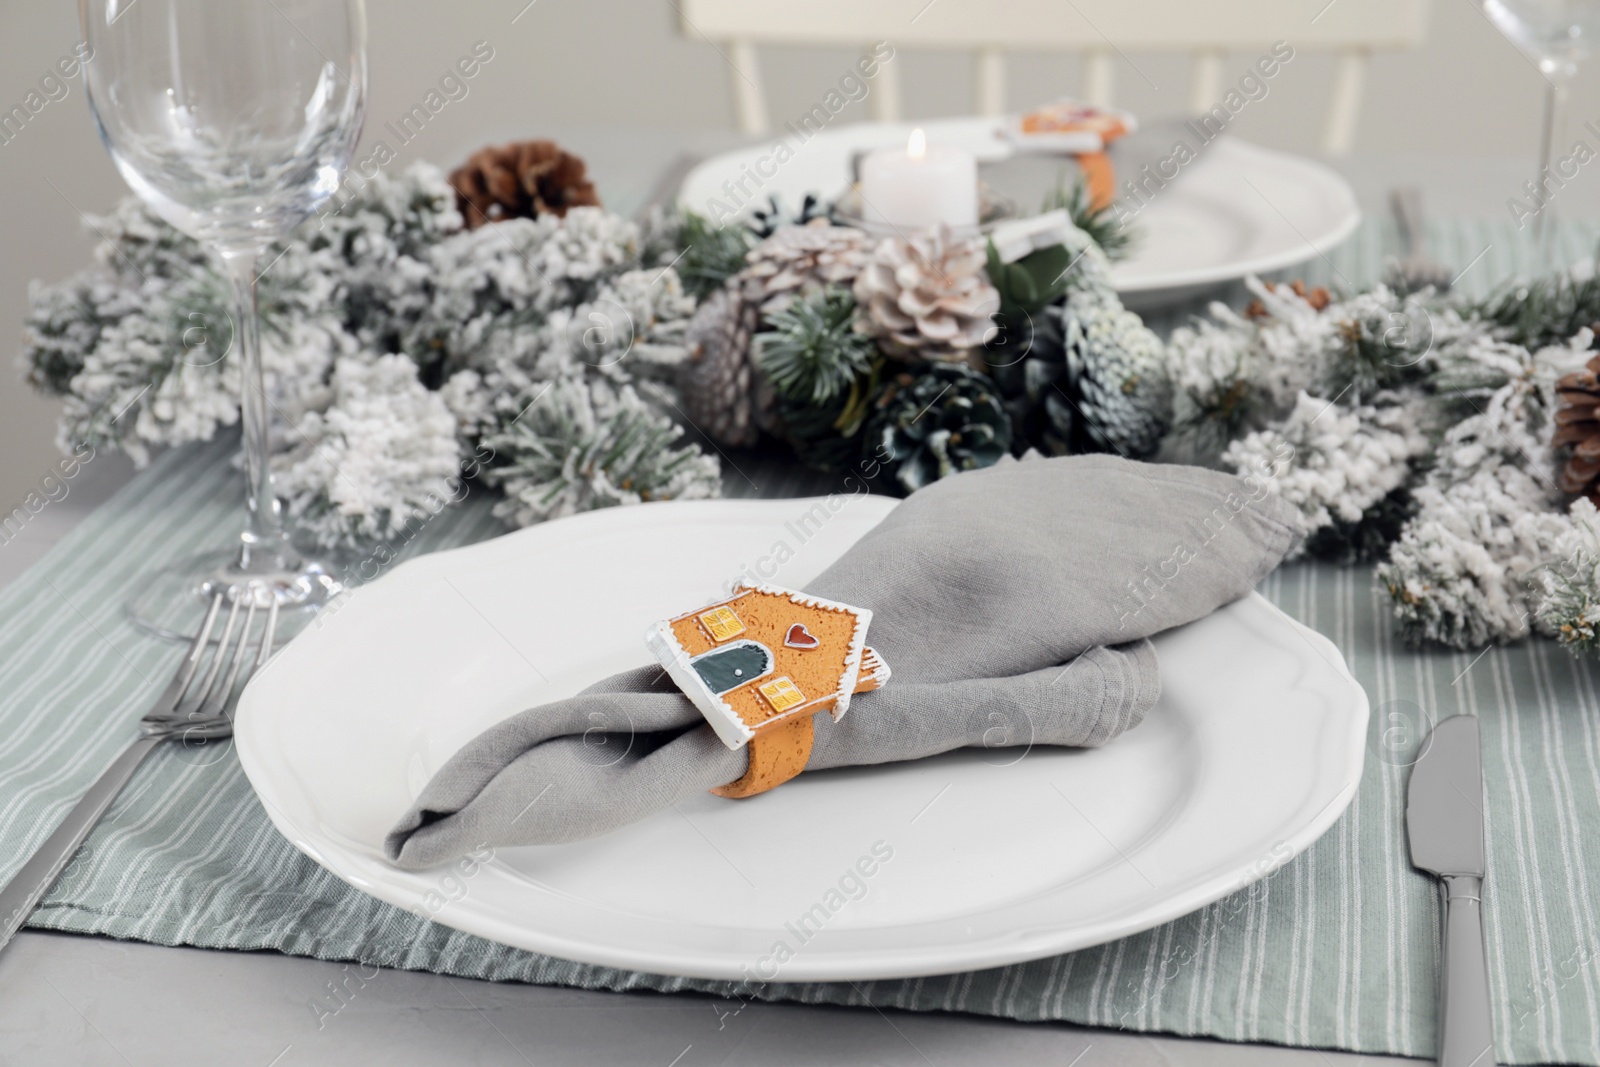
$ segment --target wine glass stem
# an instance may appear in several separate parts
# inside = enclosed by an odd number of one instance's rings
[[[270,452],[268,406],[261,356],[258,300],[256,290],[258,253],[252,251],[222,253],[234,290],[236,317],[235,339],[240,353],[242,442],[247,476],[246,521],[241,537],[239,568],[246,574],[282,571],[289,565],[287,540],[279,504],[274,493],[269,463]]]
[[[1540,194],[1541,208],[1535,220],[1535,241],[1540,264],[1546,268],[1554,266],[1555,241],[1554,208],[1549,201],[1554,196],[1552,170],[1556,141],[1560,131],[1560,122],[1565,101],[1566,85],[1564,80],[1546,74],[1547,83],[1543,127],[1540,145],[1540,167],[1535,185]]]

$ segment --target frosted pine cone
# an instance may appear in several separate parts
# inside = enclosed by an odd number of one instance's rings
[[[848,227],[836,226],[819,217],[804,225],[782,227],[753,248],[746,256],[746,268],[739,277],[746,300],[758,304],[765,315],[783,311],[798,295],[832,285],[848,288],[869,261],[870,240],[863,231]]]
[[[866,314],[866,329],[878,338],[887,352],[904,362],[968,362],[996,328],[992,318],[1000,306],[999,294],[984,274],[985,252],[976,241],[956,241],[944,229],[907,239],[887,237],[875,247],[871,261],[855,280],[854,295]]]
[[[883,473],[907,494],[954,473],[991,466],[1010,452],[1012,424],[992,380],[965,367],[954,365],[935,365],[918,372],[902,371],[891,378],[873,401],[873,416],[866,432],[867,447],[883,462]]]
[[[736,279],[712,294],[696,311],[688,324],[685,342],[690,354],[679,370],[679,386],[684,414],[694,426],[721,444],[742,448],[754,444],[758,438],[752,384],[751,341],[759,316],[759,307],[743,298]]]
[[[1154,454],[1171,421],[1171,386],[1165,362],[1165,347],[1134,313],[1125,310],[1113,293],[1094,299],[1069,300],[1062,313],[1069,387],[1070,405],[1047,393],[1046,408],[1072,451],[1107,451],[1138,459]]]

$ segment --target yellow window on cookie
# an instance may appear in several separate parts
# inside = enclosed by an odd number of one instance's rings
[[[746,628],[739,616],[728,606],[721,606],[698,615],[699,620],[713,639],[718,642],[724,641],[744,633]]]
[[[758,690],[776,712],[782,712],[805,702],[805,696],[789,677],[783,676],[758,686]]]

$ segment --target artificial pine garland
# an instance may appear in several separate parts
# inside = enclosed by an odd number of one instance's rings
[[[1505,306],[1502,297],[1483,305],[1451,301],[1428,292],[1399,295],[1382,286],[1317,307],[1302,293],[1252,282],[1259,311],[1248,317],[1214,306],[1209,320],[1176,331],[1168,349],[1188,427],[1230,428],[1234,441],[1222,445],[1216,463],[1264,479],[1300,511],[1306,549],[1337,558],[1382,558],[1377,575],[1393,599],[1396,621],[1407,640],[1466,649],[1519,638],[1534,630],[1581,647],[1583,597],[1570,586],[1593,576],[1578,570],[1565,586],[1547,581],[1576,534],[1554,478],[1558,456],[1552,445],[1557,382],[1588,361],[1593,335],[1586,327],[1564,341],[1530,350],[1513,339],[1551,337],[1560,324],[1508,326],[1484,309]],[[1165,445],[1170,455],[1206,459],[1206,449],[1230,434],[1174,434]]]
[[[849,391],[861,376],[869,373],[879,353],[872,339],[856,328],[856,306],[850,293],[842,288],[828,287],[793,301],[787,308],[767,317],[768,330],[761,334],[755,361],[782,398],[801,404],[823,407]]]
[[[1581,498],[1571,507],[1572,528],[1565,532],[1556,551],[1556,562],[1540,569],[1536,575],[1538,587],[1534,600],[1538,626],[1544,632],[1554,635],[1576,653],[1593,655],[1600,652],[1600,516],[1591,500]]]
[[[577,509],[638,500],[717,495],[717,464],[680,438],[671,379],[685,356],[682,334],[695,304],[668,263],[652,261],[636,225],[593,206],[466,228],[455,192],[438,169],[418,164],[396,177],[383,174],[267,255],[258,289],[263,318],[263,351],[278,453],[271,458],[278,489],[300,534],[324,546],[348,548],[396,537],[464,494],[462,478],[484,468],[514,503],[497,511],[516,525]],[[34,288],[24,334],[24,362],[33,385],[63,400],[59,442],[124,450],[142,465],[154,449],[208,439],[238,420],[238,366],[230,345],[227,287],[201,248],[131,199],[93,225],[103,238],[93,267],[57,285]]]
[[[1478,313],[1501,329],[1506,339],[1529,348],[1563,343],[1583,328],[1596,329],[1600,324],[1600,275],[1589,273],[1582,276],[1559,273],[1550,277],[1507,285],[1477,307]]]
[[[1040,211],[1042,215],[1059,210],[1065,210],[1076,227],[1084,232],[1110,260],[1122,259],[1132,248],[1137,239],[1137,231],[1130,227],[1109,204],[1098,208],[1093,206],[1087,183],[1080,174],[1068,185],[1063,174],[1058,180],[1056,188],[1043,201]]]
[[[686,291],[698,300],[704,299],[744,268],[745,258],[756,239],[752,231],[742,226],[718,226],[695,212],[684,212],[673,221],[669,241],[680,249],[681,255],[675,267]]]
[[[598,506],[718,493],[718,463],[684,438],[693,430],[726,447],[777,438],[814,467],[877,472],[882,488],[903,493],[1011,454],[1097,451],[1216,466],[1265,481],[1297,510],[1304,554],[1343,561],[1374,560],[1406,638],[1464,648],[1543,632],[1581,653],[1600,653],[1600,518],[1587,497],[1600,482],[1600,398],[1592,328],[1600,319],[1600,280],[1562,277],[1509,287],[1480,303],[1384,287],[1346,294],[1249,281],[1254,300],[1241,312],[1218,305],[1162,342],[1122,306],[1109,282],[1107,247],[1120,237],[1068,193],[1057,211],[998,227],[984,240],[866,235],[809,200],[794,217],[774,203],[748,226],[715,226],[689,213],[658,219],[645,232],[593,206],[467,228],[440,172],[418,166],[395,178],[381,175],[341,208],[286,242],[261,283],[265,352],[281,449],[273,465],[293,517],[310,537],[334,547],[395,537],[460,494],[463,471],[503,495],[494,511],[517,526]],[[132,202],[96,224],[107,239],[89,271],[33,292],[24,348],[30,381],[64,400],[61,441],[120,447],[142,462],[153,448],[206,439],[237,419],[237,367],[228,353],[226,287],[200,249]]]
[[[860,429],[876,392],[884,361],[875,342],[857,327],[856,304],[848,290],[829,285],[795,298],[788,306],[766,317],[769,329],[760,334],[755,364],[774,395],[774,414],[797,457],[809,465],[826,470],[846,469],[861,455]]]
[[[494,512],[518,527],[605,506],[710,495],[707,489],[718,484],[721,470],[715,458],[677,445],[684,430],[645,402],[628,386],[617,388],[605,382],[566,378],[552,382],[540,396],[526,399],[526,416],[500,425],[482,437],[482,445],[498,459],[484,470],[485,480],[504,491],[506,498],[495,505]]]

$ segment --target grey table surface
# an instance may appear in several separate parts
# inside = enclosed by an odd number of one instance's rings
[[[156,1067],[300,1067],[351,1063],[491,1065],[637,1064],[646,1067],[844,1063],[920,1067],[980,1063],[1092,1067],[1349,1067],[1419,1061],[1099,1030],[1060,1024],[1024,1023],[965,1015],[751,1002],[732,1015],[735,1005],[702,995],[629,994],[477,981],[416,972],[387,971],[259,952],[222,952],[24,930],[0,955],[0,1067]],[[74,480],[71,493],[0,548],[0,587],[11,581],[132,475],[123,457],[106,457]]]
[[[382,971],[269,953],[209,951],[24,930],[0,955],[0,1067],[185,1067],[220,1064],[266,1067],[372,1063],[395,1067],[438,1063],[495,1065],[638,1064],[644,1067],[837,1063],[923,1067],[978,1063],[1103,1067],[1348,1067],[1416,1061],[992,1019],[977,1016],[751,1002],[733,1015],[736,1005],[701,995],[627,994],[468,980],[418,972]],[[107,457],[84,469],[67,498],[45,510],[0,550],[0,587],[10,582],[132,475],[123,457]]]
[[[0,1067],[241,1065],[245,1067],[304,1067],[322,1064],[637,1064],[653,1067],[828,1063],[934,1065],[994,1063],[1072,1067],[1348,1067],[1421,1062],[1318,1050],[1298,1050],[939,1013],[752,1003],[731,1015],[733,1005],[700,995],[625,994],[466,980],[425,973],[380,971],[268,953],[219,952],[24,931],[0,956]],[[1357,160],[1344,166],[1366,210],[1382,211],[1382,194],[1394,183],[1420,184],[1438,214],[1496,214],[1505,210],[1499,190],[1520,174],[1521,162],[1418,159]],[[107,457],[74,481],[72,493],[0,548],[0,586],[9,583],[132,474],[121,457]],[[602,191],[610,205],[626,212],[650,188],[650,176],[685,140],[586,135],[576,131],[561,138],[589,156],[594,173],[623,177]],[[1578,214],[1592,214],[1600,190],[1584,189]],[[727,144],[727,137],[704,137],[689,149]]]
[[[978,1063],[1072,1067],[1347,1067],[1419,1061],[1009,1021],[966,1015],[750,1002],[743,1007],[701,995],[628,994],[469,980],[418,972],[384,971],[262,952],[222,952],[24,930],[0,955],[0,1067],[157,1067],[296,1067],[372,1063],[395,1067],[429,1064],[490,1065],[638,1064],[644,1067],[842,1063],[923,1067]],[[12,581],[132,475],[126,459],[112,455],[85,468],[68,495],[0,547],[0,587]]]

